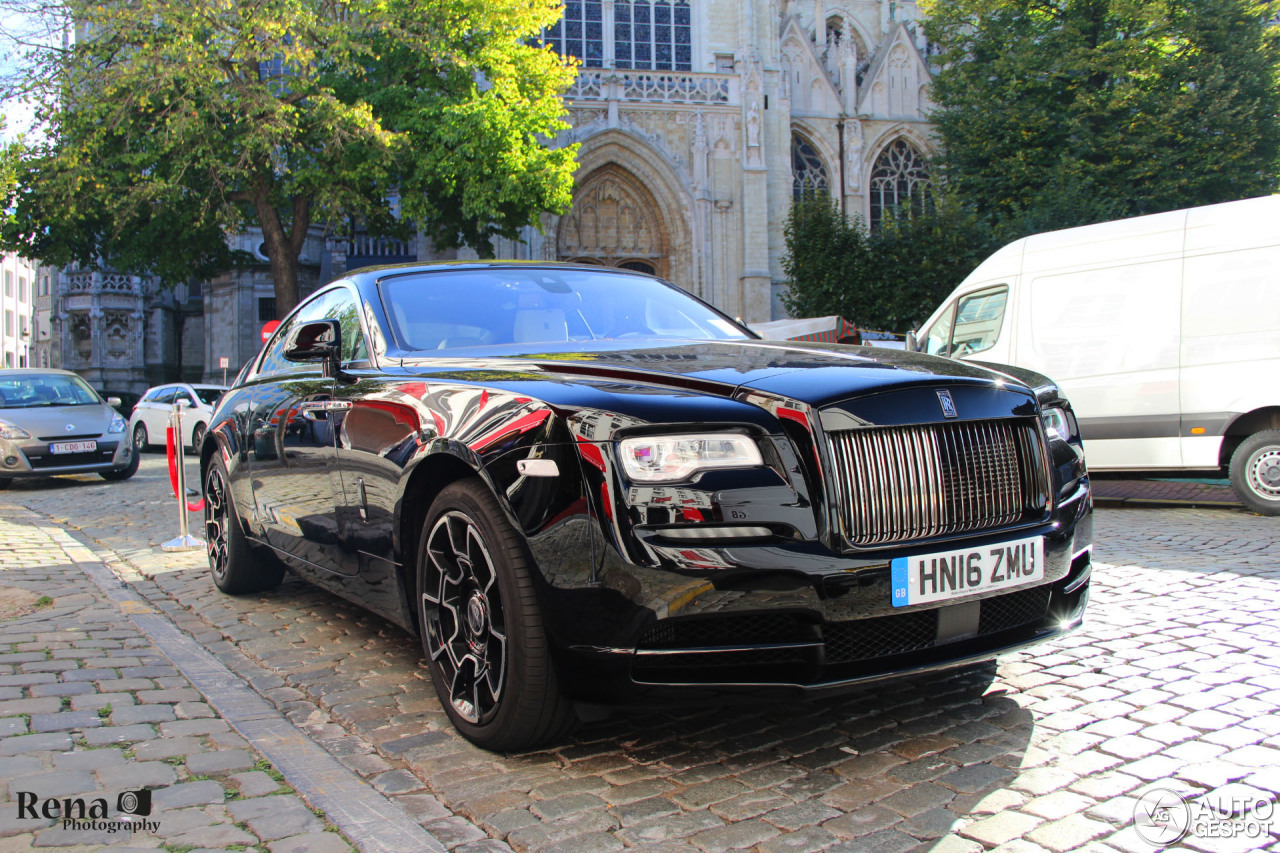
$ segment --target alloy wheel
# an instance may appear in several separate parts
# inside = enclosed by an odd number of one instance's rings
[[[206,485],[204,516],[205,524],[205,534],[210,566],[215,578],[220,579],[226,576],[229,561],[228,546],[229,503],[227,497],[226,484],[221,472],[217,467],[212,467]]]
[[[455,712],[468,722],[477,723],[494,713],[503,695],[507,639],[505,614],[494,564],[477,523],[460,511],[452,510],[439,517],[428,538],[425,579],[422,596],[427,652],[447,682],[450,702]]]

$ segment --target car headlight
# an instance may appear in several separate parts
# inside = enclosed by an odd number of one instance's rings
[[[1046,431],[1051,437],[1055,437],[1063,441],[1070,441],[1078,438],[1078,425],[1074,416],[1067,408],[1060,406],[1048,406],[1042,410],[1041,417]]]
[[[21,440],[30,439],[31,435],[26,431],[6,421],[0,420],[0,437],[9,440]]]
[[[763,462],[756,442],[745,436],[727,433],[723,434],[680,435],[653,436],[623,439],[619,444],[619,451],[624,471],[632,481],[649,483],[687,480],[693,473],[704,470],[761,466]]]
[[[107,432],[110,433],[121,433],[125,431],[126,427],[126,423],[122,416],[117,413],[113,417]]]

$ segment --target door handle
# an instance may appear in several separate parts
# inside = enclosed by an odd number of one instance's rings
[[[300,403],[298,407],[303,417],[314,420],[323,420],[327,418],[327,413],[333,411],[342,411],[349,410],[352,406],[351,401],[339,400],[327,400],[325,401],[308,401]]]

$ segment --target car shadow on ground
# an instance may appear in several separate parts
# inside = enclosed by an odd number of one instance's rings
[[[821,830],[836,839],[905,849],[947,835],[961,818],[981,817],[1005,808],[1004,786],[1017,776],[1033,737],[1034,717],[995,676],[995,664],[883,682],[838,698],[762,704],[741,701],[696,708],[622,709],[583,725],[568,740],[534,751],[504,756],[478,749],[457,734],[441,709],[415,639],[399,628],[291,575],[273,593],[236,599],[215,592],[206,572],[184,571],[156,577],[156,583],[190,610],[189,631],[198,622],[213,628],[281,680],[283,688],[267,696],[322,744],[331,738],[336,753],[364,752],[359,764],[388,772],[407,770],[445,805],[492,835],[529,849],[543,849],[579,836],[606,834],[628,845],[648,845],[708,833],[756,833],[762,841],[781,833]]]

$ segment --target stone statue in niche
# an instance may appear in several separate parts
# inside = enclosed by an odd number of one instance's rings
[[[847,164],[845,169],[847,189],[850,193],[860,192],[861,186],[862,157],[864,145],[864,134],[861,121],[854,117],[846,124],[846,138],[845,143]]]

